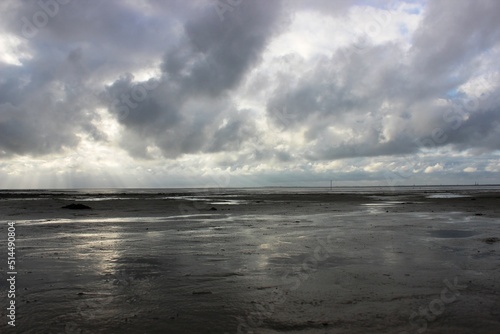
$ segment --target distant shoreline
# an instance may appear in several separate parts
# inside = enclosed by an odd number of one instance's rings
[[[270,186],[248,187],[219,187],[215,186],[205,187],[159,187],[139,188],[133,187],[129,188],[125,187],[119,187],[97,188],[93,187],[85,188],[6,188],[0,188],[0,192],[32,192],[61,191],[74,192],[89,191],[93,192],[98,191],[118,191],[122,190],[127,192],[134,191],[146,191],[150,192],[168,190],[178,190],[201,191],[208,189],[241,190],[254,190],[277,189],[313,189],[317,190],[344,189],[375,189],[373,188],[388,189],[394,188],[398,189],[417,188],[421,189],[426,188],[450,189],[465,188],[486,188],[491,187],[500,189],[500,184],[469,184],[447,185],[396,185],[392,186],[386,185],[375,186],[377,185],[361,186],[333,186],[332,188],[329,186]]]

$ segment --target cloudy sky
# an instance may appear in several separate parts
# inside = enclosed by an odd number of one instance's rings
[[[0,188],[131,187],[329,186],[331,179],[337,185],[384,185],[500,183],[500,0],[415,0],[411,1],[297,0],[85,0],[0,1]]]

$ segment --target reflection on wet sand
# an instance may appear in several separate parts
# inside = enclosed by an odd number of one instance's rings
[[[350,333],[411,331],[410,314],[421,305],[429,304],[440,290],[443,279],[474,280],[474,287],[455,303],[447,304],[447,312],[431,324],[438,327],[456,323],[465,328],[474,327],[474,316],[479,312],[490,315],[482,326],[496,325],[494,312],[499,303],[490,293],[499,289],[498,252],[493,251],[498,244],[481,241],[498,233],[498,218],[492,205],[486,216],[475,216],[476,207],[460,202],[461,212],[452,201],[465,201],[469,198],[445,199],[447,206],[424,197],[405,199],[361,196],[341,197],[304,195],[258,196],[259,201],[247,195],[236,199],[232,193],[231,205],[220,204],[216,212],[200,211],[184,215],[179,209],[179,200],[160,199],[143,201],[135,217],[113,215],[135,204],[116,200],[117,209],[97,208],[85,215],[73,216],[66,212],[54,215],[47,210],[46,217],[27,217],[16,220],[20,233],[20,260],[19,333],[53,332],[58,333],[226,333],[278,333],[282,332],[321,333],[329,332]],[[481,205],[487,208],[490,202],[483,201]],[[230,207],[232,211],[222,211],[222,207]],[[211,202],[227,203],[225,199]]]

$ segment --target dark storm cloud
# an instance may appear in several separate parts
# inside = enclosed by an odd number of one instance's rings
[[[89,43],[94,53],[99,56],[122,55],[127,52],[127,58],[143,56],[155,51],[162,51],[177,21],[172,18],[165,20],[161,16],[150,13],[142,13],[138,11],[140,8],[129,6],[125,1],[112,0],[108,1],[92,0],[85,1],[65,0],[66,4],[58,4],[60,0],[33,1],[23,1],[21,6],[17,6],[15,14],[7,18],[8,25],[11,31],[20,35],[29,40],[32,46],[41,47],[43,43],[47,47],[68,47],[72,45]],[[179,20],[184,16],[179,6],[175,6],[175,13]],[[46,21],[37,19],[37,13],[45,13]],[[39,3],[51,4],[46,11]],[[34,26],[33,32],[26,27]],[[174,7],[169,5],[176,2],[169,2],[168,7]]]
[[[338,0],[334,1],[326,0],[311,0],[307,1],[297,0],[290,0],[286,2],[290,5],[291,8],[298,11],[302,10],[317,11],[323,14],[337,15],[340,13],[345,13],[350,7],[350,6],[359,4],[360,2],[356,0]]]
[[[111,108],[125,128],[121,143],[122,147],[136,157],[148,158],[148,147],[155,146],[159,148],[166,157],[172,158],[188,153],[231,151],[237,150],[242,142],[255,136],[256,131],[252,117],[252,111],[246,109],[238,110],[230,101],[226,94],[220,97],[204,96],[187,96],[185,92],[174,83],[165,81],[154,83],[149,83],[151,90],[144,89],[145,97],[138,100],[133,99],[134,91],[139,92],[138,87],[148,87],[148,83],[131,83],[127,77],[116,83],[108,88],[108,99],[114,101]],[[120,96],[130,96],[130,100],[120,99]],[[128,101],[129,108],[126,102],[121,101]]]
[[[213,9],[209,8],[198,17],[194,18],[185,25],[186,39],[191,52],[183,55],[182,62],[177,63],[178,69],[173,69],[175,73],[183,72],[188,75],[181,76],[180,84],[192,93],[219,95],[228,89],[234,88],[251,66],[256,64],[267,42],[273,35],[277,28],[277,19],[280,12],[280,1],[260,1],[242,1],[233,16],[221,21],[218,17],[213,15]],[[167,53],[165,57],[165,71],[172,67],[169,63],[171,57],[177,60],[176,51]]]
[[[500,11],[500,3],[496,1],[473,2],[462,0],[460,1],[433,1],[429,3],[424,20],[414,35],[410,52],[412,62],[409,69],[414,81],[409,85],[413,90],[422,92],[418,96],[421,100],[446,97],[449,104],[444,108],[434,108],[435,116],[427,118],[427,143],[431,138],[435,146],[451,145],[459,151],[468,149],[491,150],[498,149],[498,141],[494,139],[500,137],[500,101],[497,91],[488,91],[479,95],[475,94],[468,95],[460,94],[447,96],[449,91],[453,91],[476,75],[483,75],[492,70],[482,59],[486,56],[491,56],[491,50],[500,44],[500,23],[497,18]]]
[[[278,123],[288,123],[297,125],[310,124],[308,119],[312,122],[314,118],[320,121],[324,128],[345,117],[349,118],[354,114],[365,113],[371,109],[375,110],[383,102],[379,91],[385,89],[381,82],[387,74],[385,64],[375,67],[369,65],[367,58],[355,57],[346,60],[340,52],[331,57],[322,57],[316,61],[308,71],[300,76],[296,76],[292,71],[285,75],[267,103],[267,109],[270,116]],[[373,54],[379,52],[391,54],[393,50],[389,47],[372,50],[371,58]],[[391,60],[386,57],[386,62]],[[326,118],[330,122],[324,122]]]
[[[75,52],[70,52],[65,55],[42,54],[37,57],[23,63],[23,66],[4,66],[1,70],[3,75],[0,81],[0,150],[5,151],[4,155],[15,154],[28,154],[37,155],[60,151],[64,148],[76,147],[80,140],[76,133],[86,129],[96,137],[104,138],[92,124],[94,103],[91,102],[92,97],[82,84],[81,80],[84,75],[81,71],[78,57]]]
[[[391,43],[379,46],[368,46],[361,52],[350,53],[347,59],[343,50],[314,63],[310,69],[299,75],[289,74],[281,81],[267,103],[267,115],[277,125],[281,124],[287,129],[306,128],[304,139],[309,143],[304,154],[308,159],[319,160],[406,154],[413,153],[425,148],[435,148],[450,145],[457,150],[475,149],[487,151],[498,149],[498,140],[494,139],[500,137],[500,102],[495,91],[485,96],[446,96],[449,92],[457,89],[475,75],[481,74],[481,62],[477,61],[499,43],[500,24],[495,18],[500,11],[500,3],[491,0],[483,3],[464,1],[435,1],[428,7],[426,16],[415,35],[412,48],[405,54],[400,45]],[[435,105],[438,99],[448,99],[447,105]],[[334,127],[342,133],[332,133],[330,127]],[[473,108],[468,107],[467,103],[473,103]]]
[[[324,160],[415,153],[424,147],[435,148],[447,145],[458,151],[473,149],[479,151],[499,150],[500,118],[498,91],[488,92],[487,96],[470,96],[458,91],[460,86],[478,75],[491,71],[495,63],[486,64],[484,59],[498,48],[500,37],[500,2],[492,0],[472,1],[430,1],[419,27],[411,38],[412,47],[408,50],[396,42],[374,45],[369,40],[358,53],[350,44],[340,48],[332,44],[332,53],[307,60],[300,58],[299,52],[280,56],[289,66],[274,76],[264,67],[262,77],[249,85],[248,92],[266,106],[266,120],[258,124],[259,112],[241,104],[237,90],[262,62],[266,48],[273,39],[288,28],[295,14],[304,10],[320,15],[343,16],[351,6],[369,3],[357,1],[278,1],[250,0],[226,2],[225,12],[216,7],[217,2],[197,1],[67,1],[58,5],[57,14],[47,15],[47,22],[33,31],[34,17],[44,10],[34,0],[2,3],[1,31],[22,38],[17,50],[21,66],[0,63],[0,155],[43,155],[78,147],[84,135],[95,141],[106,141],[97,109],[104,106],[123,127],[118,144],[134,157],[151,159],[158,150],[164,157],[173,158],[186,154],[228,152],[228,157],[222,160],[244,165],[245,161],[289,162],[298,159]],[[263,147],[262,130],[257,127],[267,120],[277,135],[301,136],[303,146]],[[140,76],[145,68],[158,70],[149,80]],[[385,9],[384,2],[369,2]],[[438,99],[447,100],[446,104],[435,104]]]
[[[445,116],[442,127],[444,130],[445,141],[450,143],[459,151],[465,150],[469,148],[473,148],[477,151],[487,151],[500,150],[500,141],[497,139],[500,138],[500,95],[498,91],[490,94],[470,100],[463,101],[458,107],[448,111]],[[468,105],[469,101],[475,103],[475,105]]]
[[[470,71],[478,69],[469,63],[479,55],[497,44],[500,37],[500,22],[498,18],[500,11],[500,2],[493,0],[488,0],[477,2],[464,0],[454,1],[439,0],[429,2],[424,21],[414,35],[412,55],[415,68],[421,75],[434,77],[438,74],[446,76],[457,75],[470,75]]]
[[[95,109],[102,101],[102,81],[111,77],[127,77],[126,73],[143,68],[145,63],[161,56],[172,45],[177,43],[175,30],[186,20],[190,13],[189,6],[199,6],[198,2],[170,1],[152,1],[140,5],[148,7],[144,12],[121,1],[44,1],[45,7],[34,1],[10,2],[6,9],[12,15],[4,16],[1,25],[4,31],[20,38],[23,43],[17,48],[30,55],[28,58],[21,58],[22,66],[2,64],[0,80],[0,151],[2,155],[19,154],[37,155],[58,152],[65,148],[74,148],[81,142],[78,133],[85,133],[95,140],[105,140],[106,136],[93,124],[100,121]],[[151,97],[123,119],[125,125],[129,125],[134,129],[143,124],[154,123],[156,119],[161,119],[161,126],[176,124],[173,120],[177,117],[167,106],[178,99],[169,84],[165,89],[171,92],[168,103],[163,103],[164,99]],[[129,79],[119,79],[111,86],[115,89],[130,89],[131,84]],[[178,105],[172,106],[178,114]]]
[[[131,139],[125,135],[122,141],[122,146],[136,156],[144,155],[137,151],[137,145],[129,142],[140,136],[146,144],[143,148],[143,154],[149,145],[154,145],[160,148],[165,156],[173,158],[184,153],[215,152],[237,150],[241,143],[256,136],[255,126],[252,120],[251,111],[238,109],[234,104],[229,92],[237,87],[242,78],[251,67],[257,63],[264,47],[268,41],[279,28],[280,1],[244,1],[222,20],[212,6],[202,8],[183,25],[183,33],[177,44],[165,52],[162,68],[162,75],[156,88],[150,90],[145,98],[127,111],[128,115],[120,119]],[[134,85],[139,87],[147,83],[131,83],[130,78],[118,80],[108,88],[110,100],[115,101],[112,109],[119,114],[120,105],[115,102],[124,94],[128,95]]]
[[[50,5],[47,12],[35,1],[10,2],[8,8],[10,15],[4,17],[2,24],[4,31],[20,38],[21,43],[18,49],[31,56],[19,59],[23,65],[2,65],[0,80],[0,149],[4,155],[17,154],[26,154],[37,155],[58,152],[65,148],[75,148],[80,141],[79,133],[85,133],[95,140],[105,140],[105,135],[92,122],[100,120],[94,109],[99,105],[94,95],[99,89],[103,75],[121,72],[124,66],[130,70],[141,66],[146,54],[159,50],[162,40],[155,40],[151,37],[160,22],[158,18],[145,22],[130,9],[115,1],[92,1],[42,2]],[[162,29],[168,32],[167,25],[163,24]],[[142,48],[144,53],[136,52]]]
[[[346,59],[340,50],[330,58],[324,57],[315,63],[312,69],[295,81],[291,78],[282,81],[267,104],[268,115],[277,124],[283,124],[295,129],[305,127],[304,137],[309,144],[306,157],[314,160],[397,154],[416,152],[417,144],[412,142],[415,138],[415,130],[410,127],[410,120],[405,108],[394,110],[384,110],[384,103],[388,100],[404,101],[405,97],[399,89],[406,79],[402,76],[401,67],[393,62],[393,57],[400,53],[397,46],[387,45],[373,48],[367,53]],[[384,118],[389,114],[398,120],[398,134],[389,139],[384,136]],[[334,127],[340,130],[348,130],[349,134],[330,135],[329,127]],[[377,59],[376,66],[373,66],[373,59]]]

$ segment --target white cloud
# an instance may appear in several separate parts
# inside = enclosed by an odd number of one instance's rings
[[[433,166],[427,166],[429,167],[425,168],[424,173],[428,174],[431,173],[439,172],[444,170],[443,166],[440,164],[438,163]]]
[[[463,171],[467,173],[473,173],[477,171],[477,168],[473,167],[466,167]]]

